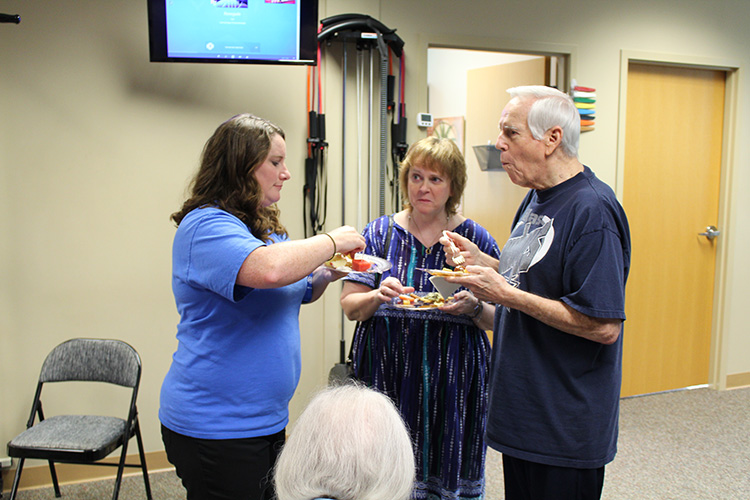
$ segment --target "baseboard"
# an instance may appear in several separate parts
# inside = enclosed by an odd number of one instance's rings
[[[55,466],[60,484],[79,483],[110,478],[115,479],[117,468],[109,467],[93,466],[70,464],[56,464]],[[19,486],[19,490],[40,488],[52,486],[49,468],[46,463],[39,465],[29,466],[28,462],[24,467]],[[166,453],[164,450],[146,453],[146,462],[148,466],[149,473],[173,469],[166,457]],[[10,492],[15,473],[16,459],[13,459],[13,468],[2,470],[2,477],[3,493]],[[136,454],[127,456],[126,463],[137,464],[140,457]],[[141,470],[129,467],[124,470],[126,475],[139,475]],[[110,457],[101,462],[117,463],[119,459]]]
[[[741,387],[750,386],[750,372],[745,372],[741,373],[738,373],[727,375],[726,380],[726,387],[729,389],[737,388]]]

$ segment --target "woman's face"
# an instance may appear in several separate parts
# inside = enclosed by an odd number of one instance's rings
[[[254,174],[257,181],[263,194],[263,199],[261,206],[264,208],[276,203],[280,200],[283,183],[292,177],[285,164],[286,152],[285,141],[280,135],[274,134],[271,140],[271,145],[268,156],[261,165],[257,167]]]
[[[445,205],[452,193],[450,180],[446,175],[440,174],[433,170],[426,168],[420,161],[411,166],[408,176],[408,198],[413,210],[426,214],[443,212]]]

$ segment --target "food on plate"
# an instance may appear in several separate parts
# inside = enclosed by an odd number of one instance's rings
[[[437,308],[454,299],[452,296],[445,299],[437,292],[430,292],[426,294],[422,295],[414,293],[400,295],[395,299],[393,304],[398,307],[414,309],[424,309]]]
[[[351,265],[352,259],[351,255],[340,253],[338,252],[334,254],[332,258],[328,260],[325,264],[328,267],[334,269],[347,268],[351,269]]]
[[[372,263],[366,260],[362,259],[352,258],[351,267],[353,271],[358,272],[363,272],[368,270],[372,265]]]
[[[428,273],[434,276],[454,276],[462,274],[470,274],[462,267],[458,267],[458,265],[455,269],[451,269],[444,267],[440,270],[434,269],[427,270]]]
[[[356,258],[353,254],[344,254],[337,252],[330,260],[325,263],[327,267],[338,270],[347,271],[351,270],[357,272],[366,272],[371,268],[372,264],[370,261],[363,259]]]

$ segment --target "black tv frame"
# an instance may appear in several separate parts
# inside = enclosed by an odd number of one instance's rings
[[[318,43],[317,36],[319,23],[318,18],[318,0],[297,0],[300,4],[300,34],[299,59],[208,58],[192,57],[169,57],[167,49],[166,0],[147,0],[150,62],[174,62],[220,64],[265,64],[288,65],[317,65],[317,57]]]

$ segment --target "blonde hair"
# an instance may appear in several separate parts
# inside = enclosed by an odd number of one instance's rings
[[[448,217],[456,213],[466,185],[467,175],[465,159],[455,142],[450,139],[431,136],[419,140],[410,147],[400,167],[399,178],[401,188],[403,206],[407,209],[412,208],[408,198],[408,181],[411,168],[418,163],[423,167],[434,171],[450,180],[451,194],[446,203],[445,209]]]

